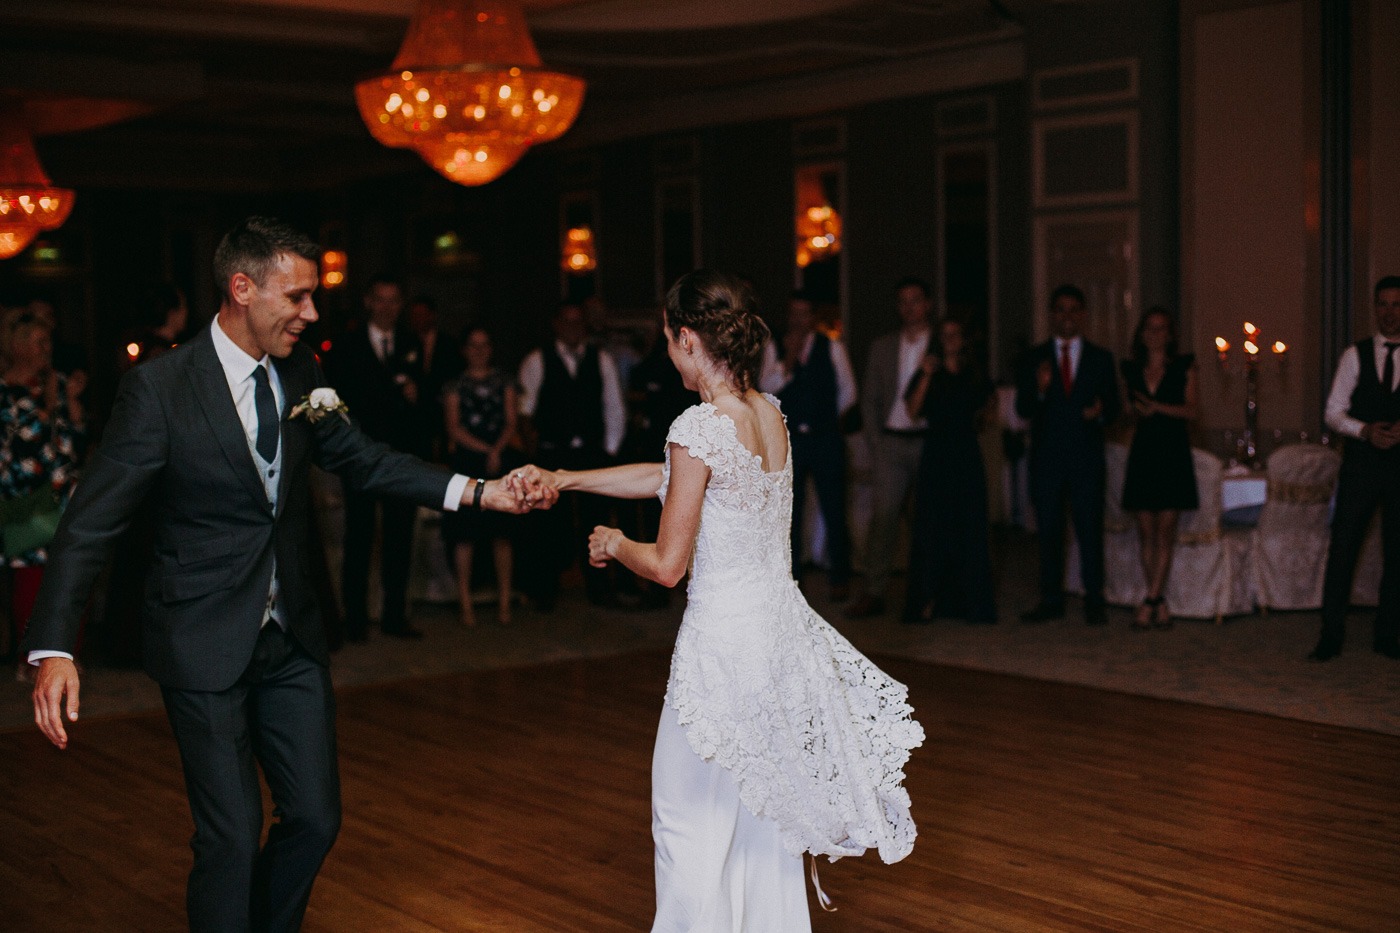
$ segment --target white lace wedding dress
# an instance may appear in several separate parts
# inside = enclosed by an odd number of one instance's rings
[[[669,483],[672,443],[711,468],[690,571],[688,604],[677,639],[653,762],[653,831],[656,847],[657,913],[652,933],[805,933],[810,929],[802,862],[804,851],[836,858],[875,848],[886,863],[901,859],[912,850],[915,834],[902,767],[925,734],[911,714],[906,688],[885,675],[809,607],[791,575],[789,549],[793,473],[790,461],[773,473],[738,440],[734,423],[710,404],[699,404],[684,412],[670,427],[661,496]]]

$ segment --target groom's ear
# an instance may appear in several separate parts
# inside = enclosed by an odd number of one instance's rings
[[[249,276],[242,272],[235,272],[229,281],[229,294],[236,303],[246,306],[250,303],[253,292],[257,289],[257,285]]]

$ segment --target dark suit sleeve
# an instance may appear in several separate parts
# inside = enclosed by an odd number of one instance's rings
[[[314,426],[315,446],[314,460],[321,468],[338,475],[354,489],[395,496],[430,508],[441,509],[452,473],[444,468],[429,464],[417,457],[398,451],[383,443],[371,440],[354,423],[350,421],[333,416],[323,418]],[[316,367],[312,385],[327,385],[320,368]]]
[[[81,617],[93,585],[118,537],[123,533],[168,461],[170,437],[158,387],[154,384],[150,365],[132,369],[122,380],[102,444],[93,455],[66,510],[49,551],[49,560],[22,650],[73,651]]]

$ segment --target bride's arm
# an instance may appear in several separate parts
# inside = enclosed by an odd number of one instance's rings
[[[686,575],[699,526],[706,485],[711,471],[699,458],[689,456],[677,447],[673,452],[671,473],[656,544],[633,541],[616,528],[596,527],[590,539],[590,563],[601,567],[614,558],[638,575],[668,587],[674,586]]]
[[[662,480],[662,463],[637,463],[584,471],[546,470],[531,466],[518,471],[524,483],[551,486],[559,491],[579,491],[623,499],[643,499],[655,496]]]

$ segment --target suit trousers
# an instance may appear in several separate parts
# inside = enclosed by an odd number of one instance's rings
[[[341,811],[334,719],[335,703],[328,669],[314,661],[276,622],[269,622],[260,633],[248,670],[230,689],[214,692],[162,689],[165,705],[180,752],[195,831],[191,844],[195,856],[187,887],[187,908],[191,931],[292,931],[299,930],[315,878],[339,831]],[[274,822],[260,851],[263,810],[257,765],[266,776],[273,803]]]
[[[1030,492],[1036,514],[1039,547],[1041,605],[1060,608],[1064,602],[1065,551],[1065,512],[1067,503],[1079,550],[1086,605],[1102,605],[1104,589],[1104,540],[1103,536],[1106,469],[1102,450],[1072,458],[1045,456],[1037,459],[1033,452],[1030,473]]]
[[[829,582],[834,585],[846,585],[851,574],[851,548],[847,517],[847,491],[844,441],[838,431],[823,432],[812,434],[793,433],[791,448],[794,470],[794,497],[791,529],[794,576],[800,568],[808,477],[813,480],[826,534]]]
[[[347,487],[344,492],[345,519],[342,588],[346,634],[351,637],[363,637],[368,625],[368,583],[377,506],[381,514],[380,565],[382,596],[380,623],[383,632],[390,633],[404,630],[407,625],[407,594],[411,563],[414,524],[418,506],[402,499],[359,492]]]
[[[864,554],[865,586],[867,593],[876,598],[884,599],[893,570],[896,546],[901,522],[917,478],[924,440],[921,435],[876,434],[870,451],[873,475],[873,509]]]
[[[1347,449],[1339,477],[1324,583],[1322,618],[1322,637],[1340,645],[1344,639],[1346,615],[1349,607],[1356,565],[1372,518],[1377,508],[1381,507],[1383,566],[1378,608],[1373,635],[1375,643],[1394,643],[1400,633],[1400,458],[1372,449]]]

